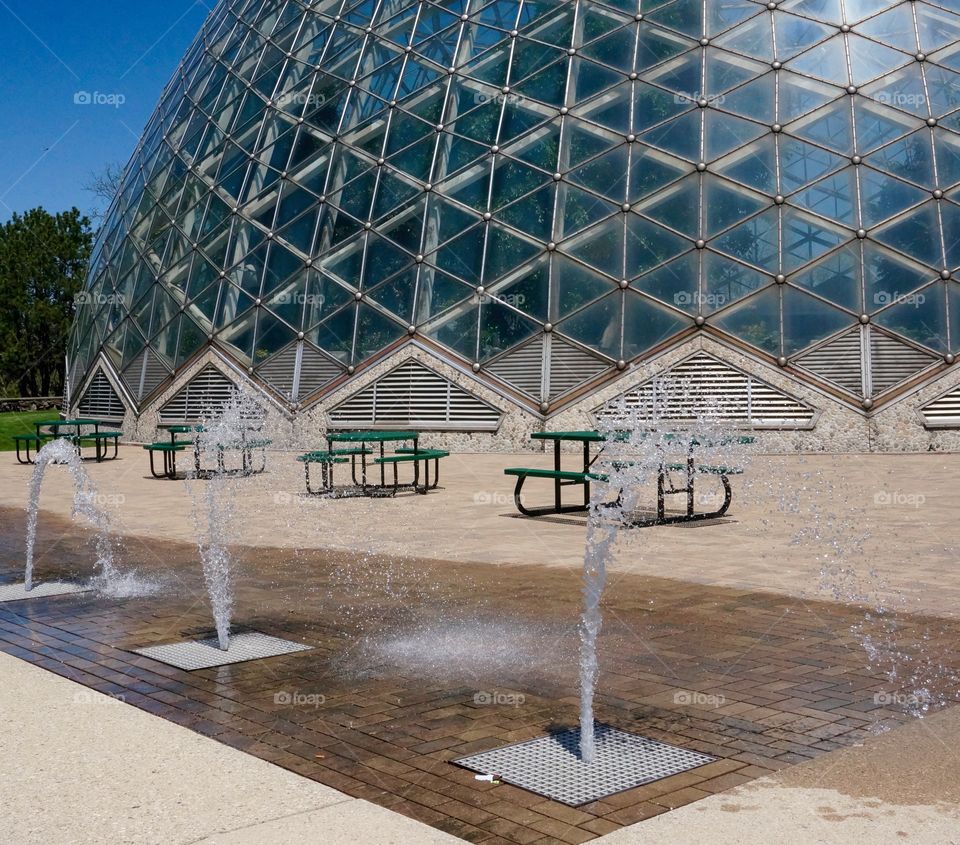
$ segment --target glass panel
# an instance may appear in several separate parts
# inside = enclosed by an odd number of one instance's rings
[[[749,298],[742,303],[712,318],[711,323],[733,334],[748,343],[773,355],[780,355],[780,294],[776,287],[771,287]]]
[[[690,312],[707,314],[725,307],[771,283],[771,277],[754,269],[730,260],[713,252],[705,251],[703,261],[703,272],[704,280],[703,291],[699,296],[699,311],[694,307]]]
[[[859,313],[863,311],[861,288],[860,248],[852,243],[835,252],[804,271],[789,278],[792,283],[809,290],[826,299]]]
[[[857,318],[852,315],[844,313],[790,286],[785,286],[783,293],[783,353],[790,356],[845,327],[855,324]]]
[[[911,213],[906,219],[890,224],[875,232],[876,239],[921,261],[933,266],[942,266],[942,255],[940,239],[940,225],[936,202],[930,202]]]
[[[865,278],[866,310],[872,312],[885,307],[905,296],[930,281],[934,275],[931,271],[920,268],[870,242],[864,242],[864,270]]]
[[[945,283],[937,282],[930,286],[896,300],[892,306],[876,315],[873,319],[877,324],[941,354],[947,353],[947,328]]]

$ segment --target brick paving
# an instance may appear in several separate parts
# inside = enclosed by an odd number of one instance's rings
[[[0,605],[0,650],[322,783],[477,843],[580,843],[864,739],[873,730],[909,719],[876,693],[897,693],[869,663],[853,629],[864,622],[864,613],[853,607],[639,576],[616,575],[606,595],[597,716],[613,726],[715,756],[715,763],[573,809],[509,785],[483,784],[449,760],[574,725],[579,581],[570,571],[533,566],[481,567],[441,561],[397,561],[319,552],[238,549],[237,630],[250,629],[311,644],[310,652],[188,673],[133,654],[128,649],[210,634],[195,550],[183,545],[127,540],[123,560],[145,573],[171,578],[171,587],[155,597],[117,600],[83,594]],[[462,651],[443,652],[461,640],[438,639],[438,650],[410,663],[379,647],[411,631],[469,631],[473,625],[498,632],[502,647],[475,665]],[[89,551],[82,532],[45,514],[38,543],[40,578],[88,575]],[[954,670],[960,668],[960,624],[916,616],[896,619],[897,647],[905,652],[923,643],[928,656]],[[2,511],[0,583],[19,579],[22,558],[23,513]]]

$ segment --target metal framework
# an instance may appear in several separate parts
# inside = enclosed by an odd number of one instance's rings
[[[71,339],[72,384],[83,383],[103,351],[139,403],[157,395],[179,369],[211,343],[300,408],[408,335],[422,339],[491,381],[503,381],[546,414],[587,381],[604,378],[697,327],[731,337],[802,379],[825,382],[866,409],[933,364],[953,364],[960,337],[960,125],[960,5],[954,0],[787,0],[774,4],[742,0],[318,0],[220,0],[170,83],[133,157],[99,240]]]

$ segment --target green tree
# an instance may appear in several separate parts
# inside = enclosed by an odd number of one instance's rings
[[[52,215],[40,207],[20,215],[16,214],[0,228],[0,388],[4,394],[14,393],[24,397],[57,395],[63,390],[65,347],[75,308],[75,297],[83,284],[92,248],[92,236],[89,219],[76,209]]]

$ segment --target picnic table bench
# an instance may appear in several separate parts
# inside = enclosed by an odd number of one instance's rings
[[[194,470],[196,478],[208,477],[216,473],[248,476],[264,472],[266,468],[266,449],[273,441],[265,438],[248,438],[248,431],[241,431],[236,442],[215,444],[217,455],[217,470],[211,470],[202,468],[202,438],[209,430],[202,425],[178,424],[159,426],[170,434],[170,440],[153,442],[142,447],[149,453],[151,474],[156,478],[177,479],[176,454],[192,448],[194,455]],[[241,456],[241,465],[239,469],[226,470],[225,457],[226,452],[239,452]],[[157,472],[154,461],[155,453],[163,456],[163,472]],[[255,451],[261,451],[261,459],[259,467],[255,467],[253,455]],[[183,435],[190,435],[189,439],[179,439]]]
[[[507,468],[504,474],[517,478],[514,494],[515,505],[521,514],[531,517],[589,511],[592,483],[615,483],[618,473],[636,464],[623,455],[605,456],[602,448],[609,442],[608,436],[597,431],[534,432],[532,439],[554,442],[554,468]],[[686,446],[686,461],[671,463],[661,459],[657,471],[657,513],[655,519],[633,520],[630,525],[664,524],[718,518],[726,513],[732,501],[732,491],[728,476],[742,474],[743,468],[698,463],[695,459],[695,448],[755,443],[755,438],[748,436],[727,437],[716,440],[707,440],[684,436],[680,433],[666,433],[663,438],[667,442],[678,442]],[[698,474],[716,476],[723,486],[724,500],[719,509],[709,512],[695,512],[695,479]],[[523,488],[529,478],[553,480],[554,501],[551,506],[529,508],[523,502]],[[582,444],[582,469],[564,469],[561,464],[563,443]],[[666,515],[666,495],[682,494],[686,496],[686,511],[682,514]],[[564,504],[562,499],[563,487],[580,487],[583,492],[582,503]],[[614,442],[628,442],[630,432],[618,432],[613,435]],[[677,486],[670,475],[675,472],[683,472],[685,482]],[[590,444],[600,444],[600,451],[591,458]],[[624,490],[619,490],[617,504],[622,504]],[[599,459],[600,471],[593,469]]]
[[[100,427],[103,423],[99,420],[86,418],[72,419],[57,418],[34,422],[35,434],[13,435],[17,459],[20,464],[34,464],[36,455],[47,441],[62,438],[68,439],[75,447],[80,456],[84,457],[82,451],[84,447],[94,446],[94,459],[97,463],[118,458],[118,445],[123,432],[115,430],[100,431]],[[113,455],[109,454],[109,444],[113,443]],[[84,427],[93,427],[93,431],[83,432]],[[31,457],[30,446],[34,446],[35,454]],[[65,429],[68,433],[61,433],[61,429]]]
[[[439,486],[439,461],[450,453],[440,450],[419,448],[419,432],[406,430],[398,431],[381,430],[377,431],[352,431],[327,433],[327,450],[307,452],[297,458],[304,464],[307,494],[340,497],[354,495],[362,495],[372,497],[395,496],[400,490],[411,489],[420,494],[425,494]],[[353,488],[337,488],[334,481],[334,466],[350,463]],[[318,489],[313,489],[310,472],[311,465],[320,465],[323,485]],[[413,465],[413,481],[401,484],[399,477],[399,465]],[[368,471],[379,466],[379,483],[371,482]],[[394,452],[387,455],[386,444],[413,444],[395,447]],[[392,483],[388,481],[387,468],[392,466]],[[431,478],[430,465],[433,461],[433,474]],[[367,459],[373,455],[372,465]],[[423,480],[421,484],[421,467]]]

